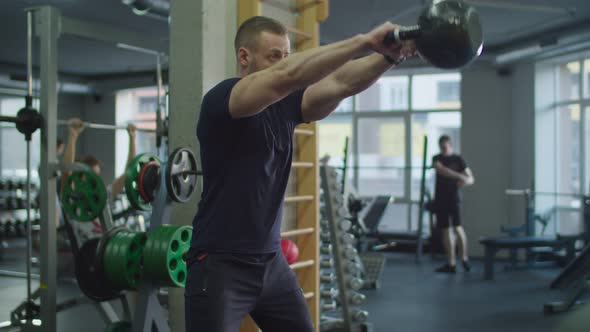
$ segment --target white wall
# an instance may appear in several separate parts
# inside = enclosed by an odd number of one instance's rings
[[[111,130],[106,130],[90,129],[88,128],[80,135],[77,152],[77,157],[87,154],[91,154],[98,158],[101,162],[101,177],[104,181],[106,185],[110,185],[116,176],[114,171],[115,165],[115,132]],[[116,106],[114,93],[109,93],[96,97],[90,96],[86,97],[84,109],[80,116],[83,121],[102,124],[115,124],[115,110]]]
[[[512,107],[511,78],[499,76],[494,68],[474,67],[463,72],[461,89],[463,115],[461,136],[462,146],[462,153],[475,175],[476,181],[475,186],[465,189],[465,196],[463,214],[465,228],[470,239],[469,248],[472,255],[477,256],[483,256],[483,249],[478,241],[480,237],[498,235],[501,225],[506,223],[509,217],[509,207],[504,192],[510,185],[511,179],[512,136],[511,129],[511,111]]]
[[[514,66],[511,71],[512,106],[511,127],[512,132],[511,177],[511,188],[518,189],[531,188],[534,176],[535,140],[534,130],[535,124],[534,110],[535,84],[535,66],[531,62]],[[524,199],[521,197],[507,197],[510,208],[510,217],[507,224],[513,226],[518,226],[523,224],[525,219],[524,208]]]

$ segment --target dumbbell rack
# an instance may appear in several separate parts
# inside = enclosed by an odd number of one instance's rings
[[[363,286],[363,281],[359,278],[362,267],[359,263],[358,254],[354,247],[355,237],[349,233],[351,222],[347,219],[348,214],[345,208],[341,188],[335,168],[323,165],[320,169],[321,186],[323,198],[322,219],[322,241],[321,252],[323,256],[320,266],[323,268],[321,280],[323,285],[330,285],[329,288],[325,288],[320,292],[323,298],[337,298],[338,306],[333,302],[323,302],[321,308],[325,311],[336,312],[337,310],[342,314],[340,318],[324,315],[321,325],[321,331],[344,331],[351,332],[371,330],[371,325],[367,323],[368,312],[361,309],[360,305],[365,299],[364,295],[357,292]]]
[[[11,238],[26,236],[26,195],[25,197],[26,183],[24,178],[0,178],[0,241]],[[31,183],[31,196],[36,196],[36,187]],[[36,208],[36,202],[31,200],[31,208]],[[3,246],[0,246],[0,259],[3,255]],[[38,222],[38,216],[32,216],[32,218]]]

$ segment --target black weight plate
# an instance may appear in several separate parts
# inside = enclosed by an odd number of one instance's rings
[[[86,296],[95,301],[104,301],[111,300],[118,297],[120,295],[120,291],[118,291],[109,285],[100,265],[96,265],[97,259],[97,251],[100,240],[101,239],[97,238],[86,241],[79,250],[79,254],[75,259],[75,272],[77,281],[80,289]]]

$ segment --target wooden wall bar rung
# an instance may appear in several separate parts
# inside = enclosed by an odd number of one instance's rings
[[[307,234],[312,233],[314,232],[315,228],[311,227],[309,228],[298,229],[281,232],[281,237],[289,237]]]
[[[311,266],[315,264],[315,261],[313,260],[307,260],[305,261],[297,262],[290,265],[291,269],[295,270]]]
[[[300,135],[307,135],[311,136],[314,135],[314,131],[312,130],[304,129],[300,129],[296,128],[294,131],[295,134]]]
[[[314,167],[314,163],[312,162],[303,162],[300,161],[296,162],[292,162],[292,168],[310,168]]]
[[[313,298],[315,295],[315,293],[313,292],[306,292],[308,293],[304,293],[304,297],[307,299]]]
[[[307,201],[311,201],[315,198],[314,197],[313,195],[304,195],[302,196],[293,196],[285,197],[284,202],[287,203],[298,202]]]
[[[312,35],[311,34],[306,32],[290,26],[286,26],[288,32],[293,33],[306,39],[312,39]]]

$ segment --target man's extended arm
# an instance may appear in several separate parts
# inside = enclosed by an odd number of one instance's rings
[[[382,54],[376,53],[356,60],[350,61],[331,74],[327,77],[307,88],[304,94],[302,104],[302,109],[303,119],[307,122],[321,120],[330,114],[344,98],[360,93],[372,85],[379,77],[393,66],[390,62],[386,60]],[[404,42],[400,47],[398,56],[393,59],[398,60],[402,58],[413,56],[415,52],[415,44],[412,42]]]
[[[76,147],[78,138],[80,133],[84,130],[85,126],[83,122],[78,118],[73,118],[68,121],[68,137],[66,145],[63,156],[62,163],[65,165],[69,164],[74,163],[76,156]],[[69,170],[65,170],[61,176],[60,193],[67,178],[71,173]]]
[[[112,191],[112,195],[113,199],[119,195],[123,191],[125,183],[125,176],[126,170],[129,165],[131,161],[136,155],[136,125],[128,125],[127,129],[129,137],[129,144],[127,160],[125,165],[125,169],[122,175],[121,175],[114,180],[111,187]]]
[[[252,116],[260,112],[270,105],[283,98],[292,92],[309,86],[328,76],[353,58],[364,52],[372,50],[383,54],[394,55],[399,49],[398,45],[384,46],[383,42],[385,35],[397,26],[388,22],[366,34],[357,36],[341,41],[295,54],[264,70],[246,76],[237,83],[232,90],[229,101],[229,110],[232,117],[237,118]]]

